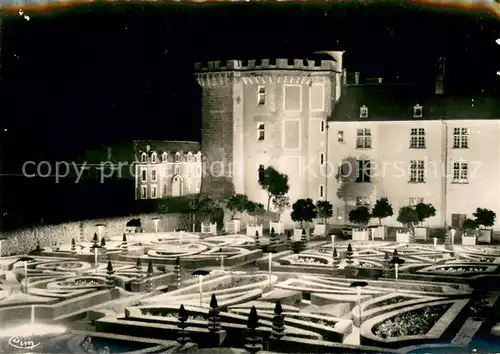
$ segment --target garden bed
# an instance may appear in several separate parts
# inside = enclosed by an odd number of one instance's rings
[[[375,308],[380,308],[382,307],[401,303],[409,300],[409,298],[402,296],[396,296],[384,300],[367,305],[364,309],[364,311],[366,311]]]
[[[384,339],[389,338],[412,336],[422,336],[428,333],[436,323],[440,317],[444,315],[451,305],[449,304],[439,304],[441,305],[428,306],[403,313],[388,319],[378,324],[372,328],[372,333],[377,336]]]

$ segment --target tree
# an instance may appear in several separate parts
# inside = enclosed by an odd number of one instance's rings
[[[475,222],[477,226],[483,226],[484,228],[488,228],[493,226],[495,222],[496,217],[496,213],[491,210],[484,208],[477,208],[473,215],[475,218]]]
[[[379,220],[379,226],[381,226],[381,220],[385,218],[393,216],[393,209],[391,204],[389,203],[388,198],[384,197],[377,200],[372,210],[372,217],[374,218],[378,218]]]
[[[257,329],[259,326],[259,318],[255,306],[252,306],[248,317],[247,324],[247,332],[248,334],[246,338],[245,348],[248,352],[252,353],[256,353],[262,350],[263,347],[262,342],[262,338],[258,334]]]
[[[463,230],[466,235],[469,235],[473,233],[478,227],[475,220],[473,219],[466,219],[463,224],[462,227]]]
[[[75,238],[72,238],[71,243],[71,250],[72,252],[76,252],[76,242]]]
[[[247,204],[246,208],[247,212],[251,217],[252,215],[253,223],[256,224],[257,222],[257,216],[261,215],[265,213],[264,205],[260,203],[257,203],[250,201]]]
[[[107,274],[110,276],[115,273],[114,272],[113,266],[111,260],[108,260],[107,269]]]
[[[255,246],[260,247],[260,239],[259,235],[260,236],[258,231],[256,229],[255,234]]]
[[[292,206],[291,218],[295,222],[300,222],[300,228],[303,228],[303,222],[312,222],[314,218],[316,218],[317,214],[316,207],[311,198],[305,199],[298,199]]]
[[[353,264],[353,252],[352,248],[351,243],[349,243],[347,248],[346,255],[346,263],[350,265]]]
[[[322,219],[324,225],[328,224],[327,223],[327,219],[332,217],[333,215],[333,208],[332,204],[328,201],[318,201],[316,205],[317,215],[318,217]]]
[[[240,213],[240,214],[245,212],[249,201],[247,196],[243,194],[235,194],[228,200],[226,206],[232,213],[231,219],[234,219],[236,213]]]
[[[268,193],[267,211],[269,211],[270,203],[272,198],[287,194],[289,190],[288,176],[279,172],[271,166],[270,166],[262,170],[259,170],[259,185]]]
[[[152,276],[154,274],[154,270],[153,266],[152,261],[149,261],[147,269],[147,272],[148,276]]]
[[[404,206],[399,209],[397,220],[397,221],[401,223],[406,229],[407,230],[413,232],[414,225],[419,222],[419,217],[414,207],[408,206]]]
[[[290,198],[286,195],[281,195],[274,197],[272,200],[272,202],[277,214],[277,219],[278,223],[280,221],[280,217],[286,210],[290,208]]]
[[[419,203],[414,207],[418,217],[418,222],[421,224],[427,219],[436,215],[436,209],[429,203]]]
[[[106,242],[104,237],[100,239],[102,240],[101,241],[100,246],[101,248],[105,248],[106,246]]]
[[[142,271],[142,262],[140,257],[139,256],[136,260],[136,269],[140,271]]]
[[[277,300],[274,310],[274,315],[272,321],[272,331],[271,336],[276,339],[280,339],[284,336],[285,328],[285,324],[282,306],[279,300]]]
[[[97,247],[98,246],[98,242],[99,242],[97,233],[94,233],[92,241],[93,245]]]
[[[279,239],[277,234],[275,232],[274,228],[271,228],[270,233],[270,246],[274,246],[279,243]]]
[[[293,242],[291,246],[292,250],[295,255],[295,258],[298,259],[298,254],[304,250],[305,249],[305,245],[304,243],[300,241],[295,241],[297,242]]]
[[[370,212],[368,208],[364,206],[361,206],[349,212],[349,220],[360,228],[366,227],[370,220],[371,216]]]
[[[186,311],[183,305],[181,305],[178,314],[178,321],[177,326],[179,329],[179,337],[177,338],[177,342],[182,346],[189,342],[191,340],[186,334],[186,329],[189,325],[187,322],[189,318],[189,314],[187,310]]]
[[[217,300],[215,294],[212,294],[210,304],[209,303],[210,308],[208,314],[208,327],[209,331],[213,333],[217,332],[221,330],[220,322],[219,311]]]

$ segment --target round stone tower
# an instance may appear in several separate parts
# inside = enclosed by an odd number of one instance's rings
[[[327,120],[341,91],[342,79],[342,51],[316,53],[304,59],[271,59],[214,61],[195,64],[195,77],[202,88],[202,136],[201,149],[205,158],[202,192],[217,197],[238,193],[246,194],[250,200],[267,204],[267,196],[258,183],[258,170],[260,166],[266,167],[271,166],[289,176],[290,191],[289,195],[292,203],[299,198],[325,199],[326,193],[326,180],[322,166],[327,166]]]

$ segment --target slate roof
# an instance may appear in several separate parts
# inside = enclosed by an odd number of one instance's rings
[[[343,85],[341,96],[334,109],[329,121],[391,121],[414,120],[442,120],[465,119],[500,119],[500,101],[499,97],[483,95],[441,95],[429,94],[428,90],[424,90],[416,86],[404,84],[363,84],[359,85]],[[419,118],[413,118],[413,107],[418,104],[423,107],[423,116]],[[360,109],[364,104],[368,109],[368,118],[360,118]]]
[[[186,154],[190,152],[194,154],[198,153],[200,150],[200,142],[184,141],[161,141],[155,140],[153,141],[145,140],[143,141],[134,141],[135,148],[136,152],[141,153],[147,151],[147,146],[148,144],[150,147],[150,155],[153,151],[160,155],[164,152],[167,152],[170,156],[177,152]]]

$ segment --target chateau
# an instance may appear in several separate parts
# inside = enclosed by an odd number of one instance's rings
[[[437,60],[434,87],[396,83],[384,83],[381,78],[367,79],[356,73],[349,75],[343,67],[343,52],[335,51],[316,54],[303,59],[278,59],[213,61],[195,64],[195,76],[202,89],[202,138],[201,147],[204,157],[202,192],[218,197],[236,192],[246,194],[251,200],[266,203],[268,197],[258,184],[258,166],[272,166],[289,176],[291,203],[300,198],[330,201],[334,207],[334,215],[329,222],[333,224],[349,224],[348,211],[360,205],[372,205],[378,198],[387,197],[394,208],[394,216],[383,222],[397,227],[397,212],[400,207],[422,201],[433,204],[437,211],[436,216],[428,220],[428,226],[459,226],[478,206],[500,213],[500,155],[499,130],[500,106],[497,97],[478,96],[448,96],[444,86],[445,59]],[[282,218],[291,227],[288,211]]]

